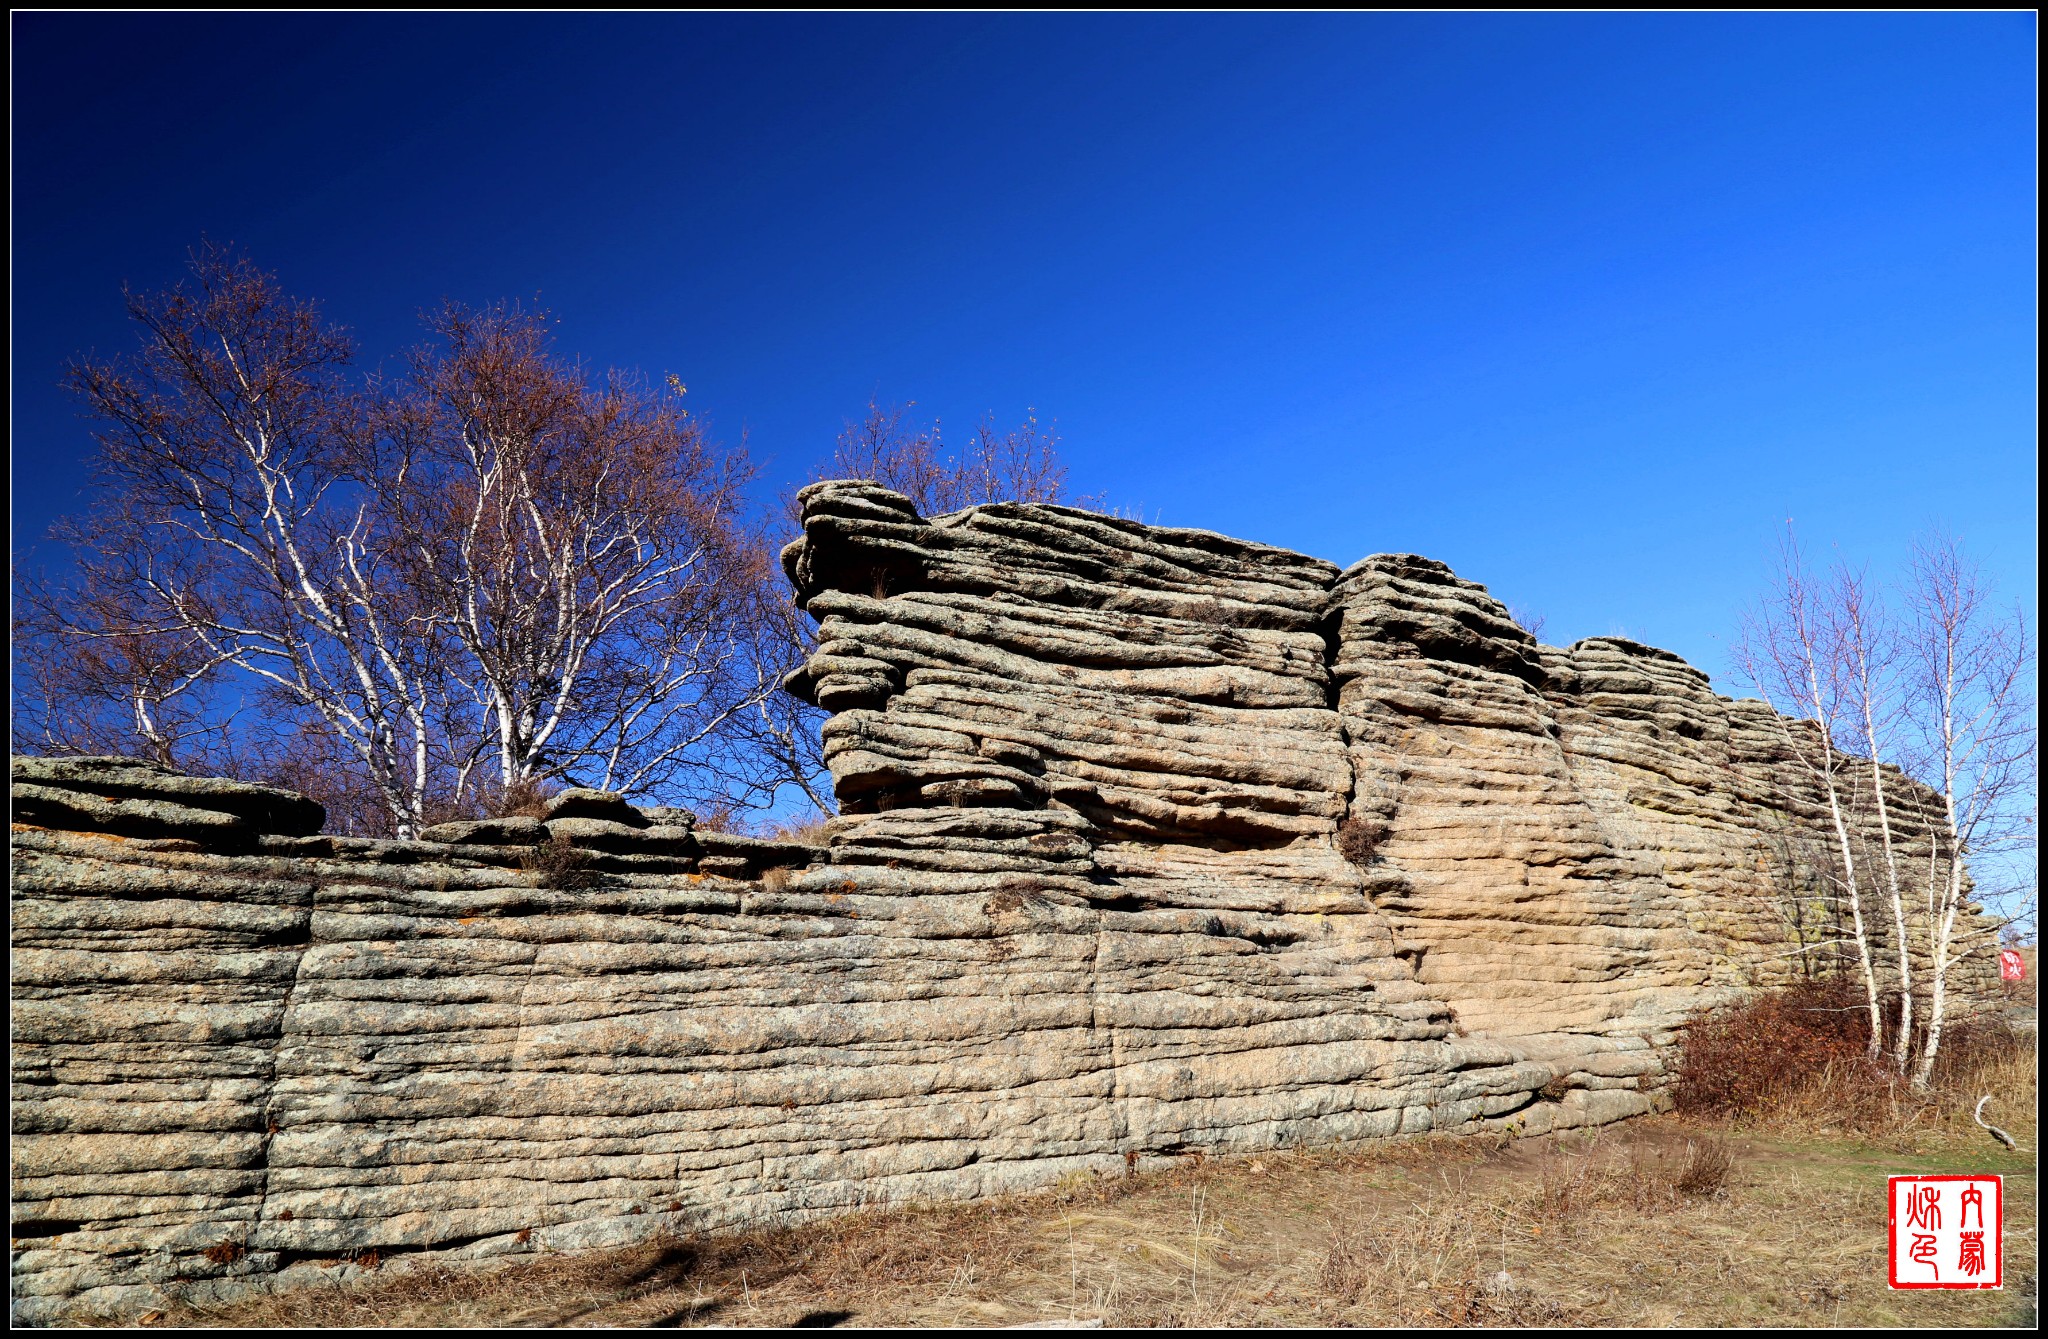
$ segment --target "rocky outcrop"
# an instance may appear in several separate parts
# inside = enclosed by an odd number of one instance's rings
[[[589,1246],[921,1198],[976,1196],[1176,1157],[1439,1130],[1541,1130],[1615,1120],[1656,1106],[1670,1032],[1690,1009],[1794,970],[1787,910],[1811,902],[1816,811],[1768,711],[1724,699],[1670,655],[1612,639],[1538,647],[1482,589],[1421,558],[1377,556],[1348,570],[1265,546],[1052,507],[990,506],[927,520],[885,489],[836,482],[805,490],[805,536],[784,561],[819,630],[818,651],[787,687],[833,711],[826,746],[843,811],[818,847],[703,832],[688,813],[572,790],[533,817],[440,825],[413,843],[316,836],[320,816],[294,795],[104,759],[14,761],[15,1283],[19,1319],[142,1308],[164,1295],[345,1276],[376,1264]]]
[[[1618,638],[1588,638],[1568,648],[1538,646],[1481,587],[1424,558],[1378,555],[1347,570],[1334,589],[1338,620],[1333,670],[1355,775],[1351,813],[1372,826],[1392,883],[1377,900],[1400,935],[1424,947],[1417,973],[1474,1030],[1502,1035],[1535,1030],[1659,1036],[1682,1016],[1737,989],[1786,980],[1825,961],[1820,945],[1840,937],[1820,908],[1833,845],[1820,787],[1786,748],[1787,732],[1806,730],[1753,701],[1735,702],[1711,692],[1706,676],[1670,653]],[[1895,815],[1904,849],[1926,858],[1933,806],[1900,805]],[[1897,794],[1925,794],[1894,773]]]
[[[222,849],[246,849],[260,833],[303,835],[317,832],[325,819],[323,807],[292,792],[224,780],[188,778],[163,767],[131,759],[104,757],[52,758],[19,757],[11,761],[11,807],[13,822],[154,838],[191,839]]]
[[[1814,919],[1830,857],[1825,802],[1786,744],[1804,725],[1711,692],[1706,676],[1669,653],[1612,637],[1541,647],[1484,588],[1423,557],[1379,554],[1348,569],[1201,531],[1163,529],[1057,507],[992,505],[924,521],[899,496],[866,484],[820,483],[804,493],[806,534],[783,561],[819,626],[818,652],[787,686],[832,711],[826,750],[845,813],[830,829],[835,863],[901,862],[910,833],[941,824],[920,869],[1030,869],[1098,908],[1223,908],[1268,915],[1304,915],[1402,988],[1419,986],[1469,1033],[1664,1038],[1678,1020],[1735,989],[1787,978],[1817,961],[1798,948],[1836,937]],[[1926,857],[1935,805],[1897,804],[1906,848]]]

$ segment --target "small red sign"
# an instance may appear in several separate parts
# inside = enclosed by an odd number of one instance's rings
[[[1995,1175],[1953,1175],[1945,1176],[1896,1176],[1889,1178],[1889,1285],[1895,1289],[1939,1288],[1973,1289],[2002,1288],[2002,1178]]]
[[[1999,955],[2001,978],[2008,981],[2018,981],[2024,979],[2025,972],[2023,959],[2016,950],[2002,950]]]

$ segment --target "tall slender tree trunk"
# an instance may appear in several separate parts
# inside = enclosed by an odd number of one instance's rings
[[[1895,1043],[1894,1068],[1903,1075],[1908,1067],[1913,1035],[1913,985],[1907,922],[1884,793],[1880,764],[1873,758],[1872,767],[1881,837],[1893,917],[1893,926],[1896,943],[1900,999],[1898,1024]]]
[[[1866,708],[1866,725],[1871,746],[1871,771],[1895,935],[1900,999],[1898,1024],[1893,1059],[1894,1069],[1903,1076],[1908,1066],[1913,1034],[1913,987],[1906,915],[1885,794],[1882,765],[1879,759],[1875,733]]]
[[[1852,916],[1852,928],[1866,992],[1870,1032],[1866,1054],[1874,1062],[1881,1058],[1884,1034],[1883,1018],[1867,927],[1863,917],[1852,842],[1837,781],[1830,718],[1814,660],[1813,641],[1802,634],[1802,647],[1817,730],[1821,744],[1821,775],[1839,847],[1846,891]]]
[[[1940,919],[1934,928],[1930,977],[1930,996],[1925,1042],[1912,1081],[1914,1089],[1924,1091],[1929,1087],[1943,1037],[1946,1009],[1946,988],[1954,926],[1961,899],[1961,882],[1964,868],[1958,851],[1951,858],[1949,875],[1944,891]]]
[[[1925,1043],[1912,1082],[1915,1090],[1924,1090],[1929,1086],[1942,1039],[1946,1010],[1947,979],[1955,921],[1962,899],[1962,885],[1965,874],[1963,827],[1957,805],[1956,729],[1952,692],[1943,699],[1941,730],[1944,762],[1943,775],[1944,814],[1952,841],[1946,879],[1943,883],[1938,919],[1930,926],[1931,951],[1930,994]]]
[[[1826,791],[1831,817],[1838,841],[1859,964],[1866,990],[1870,1027],[1867,1055],[1873,1062],[1881,1058],[1884,1033],[1882,1010],[1868,933],[1861,909],[1852,844],[1838,789],[1833,774],[1831,750],[1827,755]]]

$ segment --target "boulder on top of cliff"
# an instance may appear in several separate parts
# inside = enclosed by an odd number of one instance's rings
[[[579,787],[564,790],[547,801],[543,819],[551,822],[557,819],[596,819],[638,828],[651,826],[650,819],[632,805],[620,793]]]
[[[114,756],[11,757],[14,820],[56,828],[149,838],[172,837],[202,841],[245,840],[264,833],[296,837],[317,834],[326,819],[323,806],[299,794],[274,787],[220,778],[190,778],[153,763]]]
[[[624,855],[655,855],[692,858],[699,849],[695,833],[691,828],[658,826],[576,815],[549,818],[544,827],[549,839],[555,843]]]
[[[548,840],[548,830],[540,821],[530,817],[508,817],[504,818],[448,822],[427,827],[421,831],[419,840],[461,845],[494,845],[515,846],[536,845]]]

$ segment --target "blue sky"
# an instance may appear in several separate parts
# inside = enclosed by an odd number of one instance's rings
[[[238,243],[382,355],[416,340],[415,313],[442,298],[536,297],[559,316],[566,351],[687,381],[696,410],[767,462],[770,484],[804,474],[870,397],[911,401],[962,429],[984,412],[1055,418],[1074,484],[1169,524],[1201,526],[1349,562],[1379,550],[1430,554],[1546,620],[1546,641],[1621,632],[1679,651],[1729,688],[1723,648],[1788,516],[1810,550],[1891,569],[1916,530],[1951,528],[2030,609],[2035,602],[2035,18],[2012,14],[919,16],[14,16],[14,517],[17,546],[78,502],[89,438],[56,383],[68,355],[129,347],[118,287],[168,283],[201,234]]]

